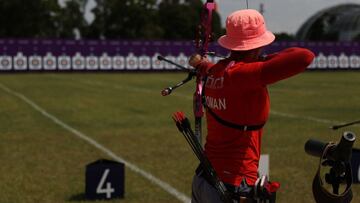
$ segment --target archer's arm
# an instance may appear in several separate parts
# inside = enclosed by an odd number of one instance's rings
[[[261,80],[265,85],[274,83],[276,82],[290,77],[304,71],[311,63],[315,57],[314,53],[307,49],[294,47],[295,48],[289,48],[282,51],[276,54],[270,56],[267,60],[263,62],[263,66],[261,70]]]

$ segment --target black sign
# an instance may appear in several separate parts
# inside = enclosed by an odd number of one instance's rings
[[[86,193],[85,191],[86,198],[92,200],[101,199],[105,199],[124,198],[124,164],[119,162],[112,161],[103,159],[101,159],[87,165],[86,168],[86,180],[85,187]]]

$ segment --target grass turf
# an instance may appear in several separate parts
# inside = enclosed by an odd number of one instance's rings
[[[160,73],[144,74],[119,73],[111,74],[8,74],[0,75],[0,82],[13,90],[23,94],[51,114],[97,141],[121,157],[165,181],[180,191],[190,196],[191,179],[197,162],[185,140],[177,130],[171,119],[171,114],[177,110],[184,110],[188,116],[192,118],[192,101],[193,83],[187,84],[168,97],[160,97],[160,90],[169,85],[177,82],[186,76],[181,73]],[[270,154],[270,172],[271,180],[281,181],[281,188],[278,194],[278,202],[312,202],[311,184],[319,159],[306,155],[303,149],[307,139],[316,138],[325,141],[338,141],[342,131],[331,131],[327,128],[331,125],[359,119],[360,99],[360,72],[308,72],[270,86],[272,112],[265,128],[262,152]],[[98,159],[108,157],[84,141],[79,139],[33,109],[18,98],[0,89],[0,162],[0,202],[26,202],[87,202],[84,198],[84,179],[85,165]],[[177,202],[178,200],[139,175],[126,169],[126,190],[125,199],[112,202]],[[360,201],[360,186],[353,185],[354,202]],[[346,129],[359,134],[360,129],[357,125]],[[354,145],[360,147],[359,141]]]

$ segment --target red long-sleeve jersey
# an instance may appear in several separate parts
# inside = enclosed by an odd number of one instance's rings
[[[305,70],[314,58],[314,54],[309,50],[301,48],[289,48],[275,54],[268,56],[266,60],[254,62],[234,62],[227,59],[220,61],[216,64],[202,63],[199,68],[203,70],[210,68],[205,88],[205,100],[208,107],[218,116],[222,119],[240,125],[260,125],[266,123],[269,114],[270,104],[267,87],[268,85],[295,75]],[[257,178],[258,166],[260,156],[261,140],[263,133],[263,129],[252,131],[243,131],[225,126],[216,121],[209,113],[206,113],[208,133],[205,146],[205,152],[215,169],[220,178],[223,182],[235,185],[239,185],[244,177],[249,185],[253,185]]]

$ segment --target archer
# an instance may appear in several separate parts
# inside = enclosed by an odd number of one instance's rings
[[[275,202],[275,194],[280,184],[267,182],[266,177],[258,177],[258,166],[260,157],[261,139],[263,135],[263,127],[267,122],[270,109],[270,101],[267,86],[300,73],[304,71],[311,63],[315,55],[307,49],[295,47],[286,49],[278,53],[272,54],[265,57],[260,57],[263,47],[272,43],[276,37],[267,29],[263,16],[256,10],[247,9],[237,11],[229,15],[226,21],[226,34],[218,39],[219,44],[230,51],[230,56],[214,64],[208,62],[205,57],[195,54],[190,58],[189,63],[205,78],[210,78],[214,81],[222,81],[222,85],[206,85],[210,81],[205,79],[202,95],[206,98],[211,98],[217,101],[226,101],[226,108],[214,108],[214,104],[203,98],[203,104],[206,110],[207,126],[208,132],[204,152],[205,156],[210,162],[218,177],[223,183],[235,202],[254,202],[259,200],[263,202]],[[204,168],[204,164],[200,164],[193,179],[192,192],[192,203],[208,202],[215,203],[224,201],[209,175]]]

